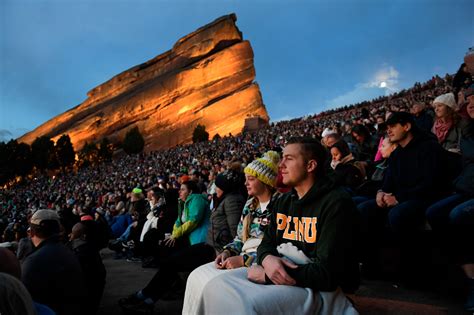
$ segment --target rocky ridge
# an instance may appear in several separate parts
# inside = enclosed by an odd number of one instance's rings
[[[191,142],[193,130],[197,124],[204,124],[211,137],[215,135],[237,134],[242,130],[246,117],[259,116],[268,121],[269,117],[263,103],[258,84],[254,82],[255,78],[254,57],[250,43],[242,38],[242,34],[235,24],[237,17],[233,14],[222,17],[209,24],[178,40],[171,50],[119,74],[88,92],[88,98],[81,104],[55,117],[18,139],[22,142],[31,143],[39,136],[46,135],[56,140],[63,134],[68,134],[77,151],[87,142],[94,142],[106,137],[113,142],[120,142],[131,127],[138,126],[145,139],[145,149],[148,151]]]

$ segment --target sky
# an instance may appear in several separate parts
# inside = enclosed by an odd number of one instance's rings
[[[474,46],[474,6],[471,0],[331,0],[325,1],[231,0],[166,0],[0,0],[0,141],[18,137],[59,114],[83,102],[88,91],[123,71],[152,58],[170,49],[178,39],[221,16],[232,13],[237,15],[237,24],[245,39],[250,41],[255,55],[256,80],[260,87],[265,105],[272,121],[294,118],[386,95],[430,79],[435,74],[456,73],[468,48]]]

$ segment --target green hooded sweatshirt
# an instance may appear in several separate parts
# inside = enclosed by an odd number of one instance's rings
[[[272,208],[273,214],[261,244],[258,248],[258,262],[261,266],[263,259],[268,255],[280,256],[277,250],[279,244],[290,242],[313,261],[307,264],[300,265],[295,269],[285,267],[288,274],[296,280],[296,285],[300,287],[308,287],[320,291],[333,291],[339,286],[345,291],[355,291],[360,283],[358,260],[356,255],[357,235],[359,227],[359,222],[356,208],[349,194],[328,178],[320,178],[306,194],[300,200],[295,190],[285,194],[277,200]]]

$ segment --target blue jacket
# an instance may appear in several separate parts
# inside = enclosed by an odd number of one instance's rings
[[[133,222],[131,215],[127,213],[119,215],[118,215],[112,218],[111,221],[110,226],[112,234],[113,237],[116,238],[120,237],[125,231],[129,225]]]

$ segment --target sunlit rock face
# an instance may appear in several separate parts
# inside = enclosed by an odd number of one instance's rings
[[[254,82],[255,72],[253,61],[253,52],[249,42],[242,40],[242,35],[235,24],[236,16],[232,14],[220,18],[188,35],[178,40],[172,49],[142,64],[125,71],[93,89],[87,93],[88,97],[82,104],[61,114],[21,137],[19,141],[31,143],[39,136],[46,135],[56,140],[63,134],[69,134],[76,150],[80,149],[85,142],[98,141],[105,137],[114,142],[120,142],[131,127],[138,126],[145,139],[147,151],[191,142],[193,130],[198,123],[204,125],[212,138],[217,133],[223,136],[230,133],[237,134],[242,130],[246,117],[259,115],[268,121],[269,117],[265,108],[258,85]]]

